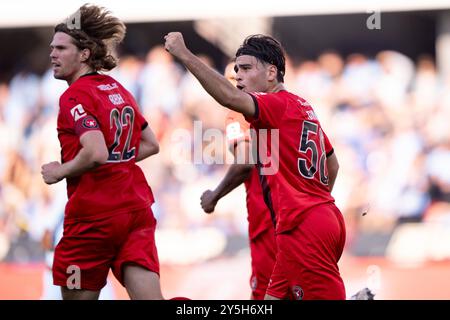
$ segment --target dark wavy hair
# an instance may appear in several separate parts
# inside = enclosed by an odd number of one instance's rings
[[[113,16],[107,9],[93,5],[85,4],[74,14],[64,22],[59,24],[54,28],[54,32],[63,32],[72,37],[74,43],[80,50],[89,49],[91,53],[86,63],[96,71],[113,69],[117,64],[117,59],[111,55],[116,46],[124,39],[126,31],[125,25],[117,18]],[[80,25],[73,25],[72,21],[75,16],[75,23],[78,21]],[[77,20],[77,14],[79,19]]]
[[[284,82],[285,68],[285,57],[284,50],[281,44],[275,39],[269,36],[258,34],[247,37],[237,51],[235,56],[248,55],[253,56],[262,61],[273,65],[277,67],[277,80],[280,82]]]

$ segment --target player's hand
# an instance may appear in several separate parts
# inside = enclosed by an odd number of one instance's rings
[[[188,52],[188,50],[186,47],[182,34],[179,32],[170,32],[164,37],[165,41],[165,49],[170,53],[176,57],[181,58],[184,54]]]
[[[45,164],[41,167],[41,172],[43,179],[46,184],[53,184],[59,182],[63,177],[59,174],[61,165],[58,161],[54,161],[49,163]]]
[[[213,191],[209,190],[208,190],[204,192],[201,197],[201,205],[205,213],[209,213],[213,212],[217,203],[217,200],[215,199],[215,195]]]
[[[53,232],[47,229],[46,229],[41,239],[41,245],[44,250],[49,251],[54,249],[53,240]]]

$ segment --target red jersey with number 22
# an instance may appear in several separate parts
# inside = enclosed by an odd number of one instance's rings
[[[276,233],[287,231],[297,226],[300,221],[302,213],[319,204],[334,202],[328,187],[328,173],[326,163],[326,158],[333,153],[333,149],[318,120],[310,104],[302,98],[289,92],[284,90],[274,93],[250,93],[254,100],[256,109],[254,117],[248,119],[256,129],[279,129],[279,171],[267,179],[269,189],[277,217]],[[267,150],[271,150],[270,145]]]
[[[64,92],[60,99],[60,106],[57,129],[62,151],[62,163],[67,162],[73,159],[81,149],[80,138],[84,133],[93,130],[101,130],[109,151],[109,157],[107,163],[88,171],[81,175],[67,179],[68,202],[66,206],[65,215],[66,221],[81,221],[101,219],[118,213],[127,212],[148,207],[154,202],[153,195],[142,171],[135,163],[141,137],[141,132],[148,124],[142,116],[132,95],[110,76],[93,73],[80,77]]]

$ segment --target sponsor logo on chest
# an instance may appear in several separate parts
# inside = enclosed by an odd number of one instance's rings
[[[115,83],[107,84],[102,84],[96,87],[98,88],[98,89],[103,91],[107,91],[115,89],[118,89],[118,87],[117,83],[113,82]]]

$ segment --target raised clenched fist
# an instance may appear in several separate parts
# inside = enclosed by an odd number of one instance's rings
[[[170,32],[164,37],[165,41],[165,49],[170,53],[176,57],[180,59],[182,59],[183,55],[189,52],[189,51],[186,47],[182,34],[179,32]]]

